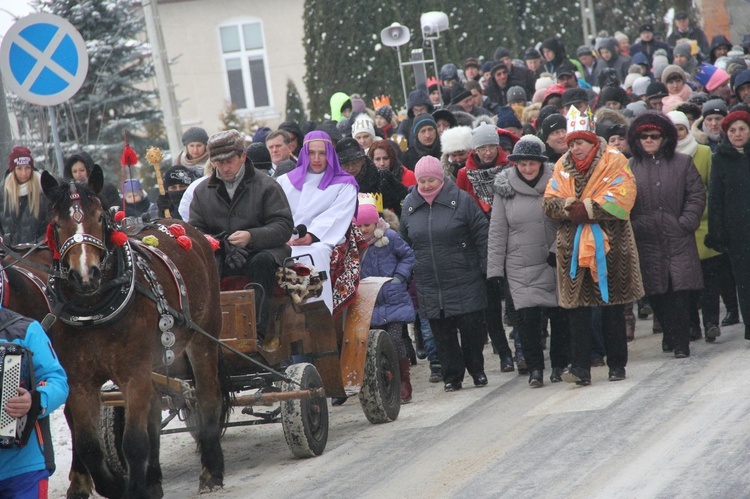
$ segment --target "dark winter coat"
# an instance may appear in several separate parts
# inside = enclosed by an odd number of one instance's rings
[[[508,85],[509,87],[516,86],[520,86],[525,89],[529,101],[535,92],[535,86],[537,78],[536,74],[527,68],[518,66],[512,66],[509,68]]]
[[[732,44],[730,40],[724,35],[720,34],[721,35],[716,35],[711,39],[709,58],[711,64],[715,64],[716,58],[714,51],[718,48],[722,46],[726,46],[731,51]]]
[[[666,294],[671,279],[672,291],[694,290],[703,288],[701,265],[695,238],[705,207],[705,190],[698,171],[690,156],[675,152],[677,141],[677,130],[662,113],[646,112],[635,119],[628,131],[628,141],[633,156],[630,161],[630,167],[635,177],[638,188],[635,204],[631,212],[631,219],[638,249],[644,288],[647,295]],[[638,128],[649,123],[658,126],[663,132],[663,141],[655,157],[647,155],[640,144]]]
[[[705,239],[706,246],[719,251],[729,251],[730,255],[740,255],[747,261],[747,250],[750,246],[750,189],[750,141],[744,146],[744,154],[740,154],[725,138],[713,154],[709,184],[708,209],[708,233]],[[748,276],[742,276],[743,281]],[[741,277],[737,276],[738,282]]]
[[[672,48],[666,43],[658,41],[652,39],[650,42],[646,43],[639,38],[630,48],[629,53],[632,58],[635,54],[642,53],[647,57],[649,66],[653,66],[653,55],[656,50],[663,49],[667,52],[668,60],[671,63],[673,59]]]
[[[575,72],[576,68],[567,58],[567,57],[564,45],[556,38],[550,38],[542,42],[540,50],[545,49],[552,50],[555,54],[555,58],[550,62],[543,58],[542,61],[542,68],[556,77],[559,71],[564,68]]]
[[[533,188],[521,179],[515,167],[507,168],[497,175],[494,186],[495,196],[492,206],[488,242],[488,277],[500,276],[505,278],[509,285],[514,305],[516,309],[540,306],[547,307],[558,307],[556,287],[556,270],[547,263],[549,253],[554,251],[558,223],[545,215],[542,210],[542,201],[546,187],[552,175],[553,167],[551,163],[541,165],[544,172]]]
[[[407,285],[414,267],[415,259],[413,251],[399,235],[393,229],[387,229],[383,235],[367,248],[361,260],[360,277],[364,278],[372,276],[383,277],[398,277],[399,282],[393,280],[383,285],[379,293],[372,315],[371,326],[376,327],[395,322],[414,322],[415,313],[411,298],[407,290]]]
[[[607,49],[612,53],[612,57],[609,61],[605,61],[601,56],[597,58],[597,72],[595,78],[598,78],[599,73],[605,68],[611,68],[615,70],[619,78],[620,82],[624,82],[630,66],[631,58],[620,54],[617,40],[614,38],[604,38],[596,42],[596,50],[598,54],[601,48]]]
[[[407,102],[407,119],[403,120],[399,126],[397,133],[405,137],[410,146],[416,142],[416,137],[413,137],[412,129],[414,116],[413,107],[417,105],[423,105],[427,107],[427,112],[431,114],[434,110],[434,106],[430,100],[426,91],[422,90],[415,90],[408,95]]]
[[[420,315],[429,319],[439,319],[442,311],[446,318],[484,310],[487,306],[486,283],[487,244],[488,222],[482,211],[469,194],[459,189],[451,179],[446,178],[441,191],[430,206],[415,188],[411,190],[404,203],[401,220],[400,232],[405,241],[413,248],[416,257],[415,270],[420,308]]]
[[[251,243],[245,248],[252,253],[266,251],[272,254],[279,265],[292,253],[287,243],[292,235],[293,221],[291,210],[284,192],[277,182],[266,174],[252,167],[252,163],[248,160],[245,164],[245,174],[231,201],[224,184],[214,172],[208,180],[202,183],[195,189],[190,207],[190,223],[205,234],[216,235],[223,232],[229,235],[239,230],[248,230],[251,235]]]
[[[404,154],[404,158],[403,165],[410,170],[413,171],[419,159],[425,156],[432,156],[438,159],[441,157],[441,149],[440,138],[439,135],[431,146],[425,146],[416,139],[416,136],[412,144]]]
[[[377,168],[370,157],[366,156],[364,165],[360,172],[355,178],[359,186],[359,193],[379,193],[382,197],[382,202],[383,208],[391,210],[399,216],[401,212],[401,205],[408,192],[406,187],[396,177],[391,171]]]
[[[675,47],[677,41],[683,38],[696,41],[698,44],[699,50],[702,58],[708,57],[709,51],[709,45],[707,37],[705,33],[701,28],[693,26],[689,26],[688,31],[684,33],[675,28],[669,36],[667,42],[671,47]]]
[[[40,193],[40,204],[39,217],[34,217],[28,207],[28,196],[21,196],[19,199],[19,211],[14,217],[3,209],[4,200],[0,194],[0,226],[4,243],[10,246],[25,244],[34,244],[44,239],[49,221],[48,204],[46,197]],[[2,193],[2,186],[0,186],[0,193]]]
[[[666,292],[671,278],[672,291],[695,290],[703,288],[701,265],[694,233],[698,229],[705,204],[705,190],[691,157],[675,152],[672,159],[667,159],[663,153],[655,157],[631,158],[630,165],[638,186],[638,193],[631,214],[631,219],[638,249],[644,288],[646,295],[662,294]]]

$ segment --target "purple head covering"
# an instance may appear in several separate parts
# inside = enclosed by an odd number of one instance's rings
[[[298,157],[297,167],[286,175],[296,190],[302,190],[310,161],[309,152],[309,142],[319,140],[325,142],[327,165],[322,177],[317,189],[324,190],[330,185],[347,183],[354,185],[358,190],[358,185],[354,177],[341,168],[332,140],[327,133],[320,131],[311,131],[304,137],[302,149]]]

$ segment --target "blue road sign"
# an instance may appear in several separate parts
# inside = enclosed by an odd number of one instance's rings
[[[77,92],[85,80],[88,68],[88,56],[84,41],[80,34],[67,20],[55,15],[44,13],[36,13],[19,20],[12,26],[3,39],[0,48],[0,72],[3,76],[7,87],[21,98],[34,104],[51,106],[65,102]]]

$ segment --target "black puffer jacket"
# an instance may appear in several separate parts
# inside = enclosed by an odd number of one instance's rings
[[[0,185],[0,227],[5,244],[12,246],[23,244],[34,244],[42,240],[45,236],[47,225],[49,222],[48,205],[46,197],[41,193],[39,217],[34,217],[28,207],[28,196],[21,196],[19,199],[19,212],[14,216],[4,209],[4,192]]]
[[[487,258],[488,221],[482,211],[469,194],[459,189],[453,180],[446,178],[443,188],[430,206],[414,187],[404,202],[400,226],[401,235],[414,251],[416,258],[414,270],[416,278],[421,315],[429,319],[440,319],[441,309],[446,317],[452,317],[482,310],[487,307],[486,285],[485,281]]]

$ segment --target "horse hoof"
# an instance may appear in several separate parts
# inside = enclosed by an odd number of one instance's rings
[[[199,493],[200,494],[211,492],[217,489],[223,488],[223,474],[217,474],[217,476],[213,476],[209,473],[205,472],[202,473],[200,478]]]

